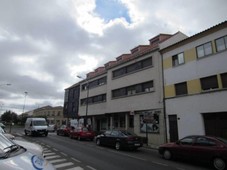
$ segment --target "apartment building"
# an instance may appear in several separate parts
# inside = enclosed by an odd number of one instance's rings
[[[37,109],[33,110],[33,117],[45,117],[47,120],[49,124],[54,124],[59,126],[59,125],[63,124],[67,124],[67,118],[64,117],[63,112],[63,107],[61,106],[51,107],[53,106],[43,106],[45,107],[41,107]]]
[[[132,49],[129,54],[123,54],[118,57],[114,61],[110,61],[104,65],[87,74],[87,78],[70,87],[65,90],[65,94],[64,115],[70,115],[73,109],[66,111],[73,98],[68,96],[70,92],[75,91],[75,87],[80,86],[79,102],[78,109],[77,118],[86,118],[86,124],[96,131],[103,131],[109,129],[124,129],[135,133],[148,139],[148,144],[158,145],[165,142],[166,137],[163,96],[162,58],[159,52],[159,45],[171,37],[172,37],[172,43],[187,37],[183,34],[179,32],[175,35],[161,34],[149,40],[149,45],[140,45]],[[171,41],[168,41],[168,46]]]
[[[163,59],[164,90],[167,125],[167,137],[169,141],[175,141],[180,138],[190,135],[212,135],[216,136],[227,137],[227,70],[226,64],[227,62],[227,22],[223,22],[215,26],[167,47],[163,47],[160,52],[161,52]]]

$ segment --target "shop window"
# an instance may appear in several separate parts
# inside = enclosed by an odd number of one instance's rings
[[[218,84],[217,77],[215,74],[215,76],[211,76],[203,78],[200,79],[201,83],[202,90],[207,90],[214,89],[218,88]]]
[[[188,94],[187,88],[187,84],[188,83],[185,82],[181,83],[175,84],[175,91],[176,95],[183,95]]]

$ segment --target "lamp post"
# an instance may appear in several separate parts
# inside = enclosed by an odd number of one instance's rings
[[[86,88],[87,92],[86,97],[86,108],[84,121],[84,125],[86,128],[87,124],[87,120],[88,110],[88,105],[89,91],[89,81],[87,79],[80,77],[82,76],[76,76],[79,78],[86,81]]]
[[[0,84],[0,86],[8,86],[12,85],[8,83],[6,84]]]
[[[29,92],[24,92],[25,96],[24,97],[24,103],[23,108],[23,112],[24,114],[25,105],[26,97],[28,93]]]

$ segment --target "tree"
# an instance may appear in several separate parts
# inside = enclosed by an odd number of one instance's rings
[[[12,123],[10,122],[17,123],[18,121],[18,115],[14,112],[10,111],[6,111],[6,112],[2,114],[1,119],[3,122]]]

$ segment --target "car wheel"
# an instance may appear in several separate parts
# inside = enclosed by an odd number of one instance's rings
[[[115,144],[115,148],[116,150],[120,150],[121,149],[121,145],[120,142],[116,142]]]
[[[165,150],[163,154],[163,158],[167,160],[170,160],[172,157],[172,155],[170,151],[169,150]]]
[[[97,139],[96,141],[96,145],[101,146],[101,142],[100,139]]]
[[[224,160],[221,158],[214,158],[213,161],[213,165],[216,170],[224,170],[226,168],[226,164]]]

